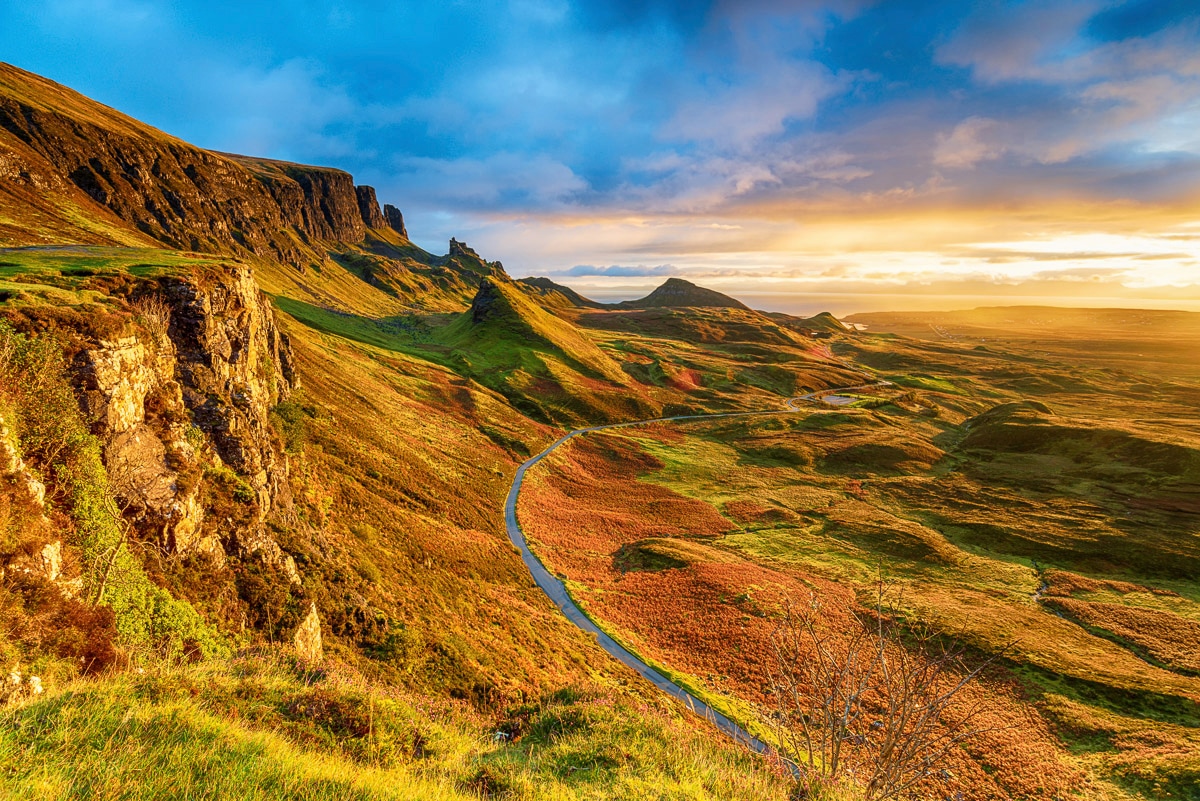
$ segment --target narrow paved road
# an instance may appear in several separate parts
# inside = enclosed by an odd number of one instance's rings
[[[563,436],[539,454],[529,459],[518,468],[505,503],[505,518],[508,537],[518,549],[536,584],[559,608],[572,623],[592,635],[603,649],[664,692],[681,701],[694,712],[712,723],[734,740],[760,753],[770,753],[770,747],[750,734],[736,722],[711,707],[648,665],[604,632],[582,612],[570,596],[563,582],[553,575],[530,550],[517,519],[517,501],[527,471],[556,449],[575,437],[586,433],[658,423],[798,413],[800,402],[817,400],[828,394],[890,385],[890,381],[873,384],[824,390],[790,398],[784,409],[758,411],[674,416],[598,426],[574,430]]]

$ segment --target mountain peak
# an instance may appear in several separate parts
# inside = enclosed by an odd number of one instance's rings
[[[671,277],[647,296],[639,300],[627,301],[617,304],[617,308],[693,307],[724,308],[750,310],[743,303],[722,293],[699,286],[681,278]]]

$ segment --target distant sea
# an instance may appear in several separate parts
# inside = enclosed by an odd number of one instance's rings
[[[840,318],[859,313],[895,311],[947,311],[1000,306],[1048,306],[1094,308],[1127,308],[1193,311],[1200,312],[1200,300],[1154,298],[973,295],[863,293],[855,294],[811,293],[740,293],[723,290],[752,308],[806,317],[827,311]],[[615,302],[640,298],[647,294],[646,290],[604,290],[597,288],[581,289],[582,293],[594,300],[605,302]]]

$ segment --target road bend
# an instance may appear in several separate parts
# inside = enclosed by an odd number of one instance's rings
[[[539,462],[573,438],[589,433],[651,424],[787,414],[801,411],[800,402],[818,402],[826,395],[891,385],[889,381],[879,383],[829,389],[789,398],[784,409],[673,416],[596,426],[574,430],[561,437],[543,451],[525,462],[518,468],[505,502],[505,520],[508,537],[520,553],[536,584],[572,623],[592,636],[607,653],[637,673],[663,692],[680,701],[693,712],[711,723],[736,742],[764,755],[773,753],[771,747],[752,735],[741,725],[709,705],[646,663],[598,627],[574,602],[562,581],[548,570],[529,548],[517,517],[517,507],[520,491],[527,472]]]

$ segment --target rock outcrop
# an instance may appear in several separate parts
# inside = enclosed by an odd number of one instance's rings
[[[366,228],[383,228],[386,223],[378,202],[374,188],[366,185],[361,185],[355,187],[361,217]]]
[[[198,548],[219,555],[220,543],[214,539],[198,543],[203,511],[198,499],[200,483],[184,481],[182,474],[199,465],[198,438],[189,438],[189,417],[176,376],[177,355],[173,344],[165,332],[151,338],[126,337],[115,341],[103,341],[80,352],[76,359],[77,374],[85,411],[105,445],[106,465],[113,489],[140,530],[154,531],[163,548],[182,554]]]
[[[404,237],[408,237],[403,215],[398,208],[390,204],[384,204],[384,214],[387,225]]]
[[[210,435],[223,462],[247,478],[257,490],[263,491],[272,483],[278,460],[270,447],[269,409],[289,396],[295,380],[290,347],[276,327],[271,303],[258,287],[249,268],[231,266],[222,280],[207,283],[171,278],[163,282],[163,293],[171,309],[170,337],[177,350],[176,362],[184,399],[196,425]]]
[[[142,331],[138,336],[96,343],[76,355],[77,379],[83,405],[105,447],[105,460],[111,483],[129,518],[142,535],[172,553],[204,552],[222,562],[226,553],[257,554],[299,582],[295,566],[266,532],[264,524],[272,510],[290,506],[286,459],[279,449],[270,424],[270,410],[288,397],[295,385],[290,347],[276,327],[270,302],[258,288],[248,267],[227,267],[212,276],[164,278],[134,301]],[[207,482],[234,483],[244,513],[237,518],[210,519],[202,499]]]
[[[343,171],[218,153],[194,147],[46,79],[0,63],[0,215],[0,236],[17,244],[41,244],[37,230],[51,231],[56,241],[125,245],[161,245],[180,250],[223,253],[250,253],[301,266],[324,257],[313,241],[360,242],[368,227],[384,224],[372,189],[355,187],[351,176]],[[5,216],[28,224],[5,225]]]
[[[305,661],[312,663],[319,662],[323,657],[323,648],[320,617],[315,603],[310,603],[308,614],[295,631],[293,637],[293,644],[298,656]]]

